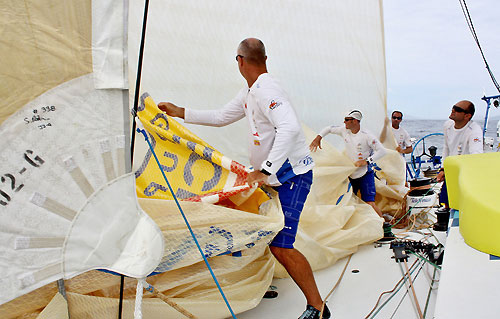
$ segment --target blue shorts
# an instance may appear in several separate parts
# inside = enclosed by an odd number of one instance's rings
[[[353,192],[356,196],[359,190],[361,193],[361,199],[366,202],[374,202],[375,200],[376,191],[374,179],[374,174],[373,170],[369,170],[366,174],[359,178],[353,179],[349,177],[349,179],[353,188]]]
[[[439,203],[440,203],[444,204],[449,205],[447,190],[446,181],[444,181],[442,185],[440,194],[439,195]]]
[[[298,228],[299,219],[305,202],[311,188],[313,175],[311,170],[310,172],[295,176],[286,181],[281,185],[274,188],[278,191],[279,197],[284,215],[284,228],[278,233],[270,244],[270,246],[285,248],[295,248],[293,246]]]

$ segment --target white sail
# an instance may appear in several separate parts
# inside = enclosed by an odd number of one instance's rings
[[[142,88],[158,101],[169,101],[182,106],[200,109],[212,109],[221,107],[231,99],[246,83],[239,73],[235,59],[236,49],[241,40],[248,37],[259,37],[266,46],[268,71],[282,83],[290,97],[300,120],[317,132],[327,125],[342,125],[344,112],[358,107],[364,115],[362,126],[378,136],[382,131],[386,114],[386,88],[382,6],[382,1],[371,1],[359,0],[346,2],[342,0],[318,1],[269,1],[261,0],[248,2],[225,0],[216,2],[187,0],[150,2],[144,54]],[[225,154],[244,164],[248,164],[246,145],[246,125],[243,120],[223,128],[192,126],[187,127]],[[131,81],[135,78],[139,43],[142,23],[143,1],[130,1],[129,38],[129,73]],[[331,142],[339,149],[343,149],[343,139],[331,138]],[[130,96],[135,93],[131,87]]]
[[[4,92],[10,116],[0,125],[0,160],[0,211],[0,239],[2,243],[2,255],[0,259],[1,282],[0,303],[4,303],[21,295],[61,278],[70,278],[89,270],[98,268],[107,269],[137,277],[144,277],[155,269],[163,256],[163,238],[158,226],[138,207],[132,174],[126,174],[126,167],[128,124],[125,120],[124,93],[119,89],[98,90],[94,84],[94,74],[89,67],[91,21],[82,21],[75,16],[90,18],[90,3],[75,1],[41,8],[32,3],[9,6],[11,11],[16,13],[2,21],[2,33],[10,35],[27,31],[19,37],[27,47],[14,43],[14,49],[6,54],[5,65],[1,72],[11,85],[18,79],[28,79],[18,84],[15,90]],[[37,75],[35,80],[29,81],[31,72]],[[30,102],[22,104],[34,96]]]

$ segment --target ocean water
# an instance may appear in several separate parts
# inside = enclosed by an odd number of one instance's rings
[[[429,134],[436,133],[442,133],[445,120],[416,120],[404,119],[401,126],[406,129],[411,137],[416,139],[415,143],[421,138]],[[428,148],[431,146],[437,146],[437,155],[442,155],[443,147],[444,144],[443,135],[433,136],[425,138],[425,150],[427,154],[429,153]],[[487,130],[485,136],[493,138],[496,146],[498,145],[497,134],[497,126],[498,120],[489,120]],[[418,156],[422,154],[424,145],[421,141],[414,150],[414,156]],[[484,121],[476,121],[482,129]],[[488,152],[492,150],[484,150]]]

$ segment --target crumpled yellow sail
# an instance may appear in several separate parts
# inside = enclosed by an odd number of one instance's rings
[[[150,96],[146,93],[141,96],[141,105],[137,114],[149,134],[149,139],[160,162],[162,169],[170,183],[177,198],[182,200],[211,203],[254,213],[258,213],[258,206],[270,198],[260,189],[252,188],[245,182],[249,169],[223,155],[166,114],[159,110]],[[160,199],[174,199],[150,150],[149,149],[140,168],[136,173],[136,184],[138,197]]]

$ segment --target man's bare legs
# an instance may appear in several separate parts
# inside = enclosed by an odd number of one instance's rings
[[[308,304],[319,310],[321,309],[323,301],[318,290],[311,267],[304,255],[294,248],[293,249],[270,246],[270,250],[277,260],[284,266],[288,273],[301,290],[305,296]]]
[[[383,219],[388,222],[391,220],[387,220],[387,218],[383,216],[383,214],[379,207],[377,206],[375,202],[365,202],[370,205],[380,217],[385,218]]]

